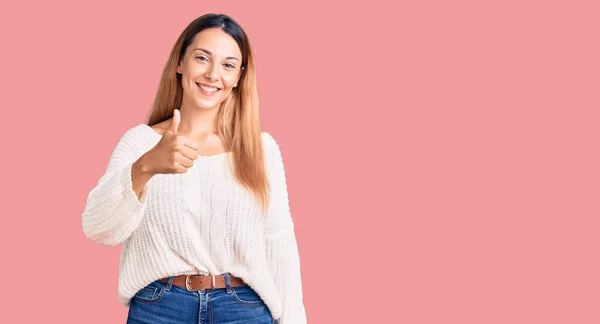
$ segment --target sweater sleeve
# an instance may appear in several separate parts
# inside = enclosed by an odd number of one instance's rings
[[[265,147],[266,162],[271,189],[271,194],[265,226],[265,239],[266,253],[269,264],[269,268],[282,301],[283,309],[279,324],[306,324],[306,316],[303,298],[301,274],[299,252],[289,205],[286,178],[281,152],[277,143],[270,134],[263,132]]]
[[[91,240],[102,245],[113,246],[124,242],[140,224],[146,206],[147,184],[139,198],[133,190],[131,175],[131,169],[133,164],[140,156],[138,147],[135,145],[139,143],[138,135],[135,128],[131,128],[122,135],[113,151],[103,175],[93,189],[89,192],[82,216],[82,225],[84,234]]]

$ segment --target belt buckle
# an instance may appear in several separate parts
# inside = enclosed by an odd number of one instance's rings
[[[204,290],[203,289],[199,289],[193,290],[189,285],[189,278],[194,275],[187,275],[185,281],[185,285],[187,290],[191,292],[200,290]],[[216,279],[215,275],[209,275],[212,277],[211,284],[211,289],[215,289],[216,287]]]
[[[188,275],[187,275],[185,280],[185,284],[186,288],[189,292],[195,291],[196,290],[192,290],[189,286],[189,278],[192,276]]]

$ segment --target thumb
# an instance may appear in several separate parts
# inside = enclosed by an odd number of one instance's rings
[[[168,129],[168,131],[174,134],[177,134],[178,129],[180,122],[180,113],[178,109],[175,109],[174,111],[172,120],[170,125]]]

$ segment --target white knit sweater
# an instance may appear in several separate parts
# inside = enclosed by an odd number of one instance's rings
[[[146,124],[140,124],[127,130],[122,136],[112,154],[104,174],[89,194],[82,218],[83,231],[88,238],[102,245],[112,246],[122,243],[119,268],[118,297],[122,305],[129,306],[130,300],[137,291],[156,279],[183,274],[221,274],[227,272],[241,278],[261,296],[275,319],[279,318],[282,324],[306,323],[306,317],[303,299],[299,256],[293,223],[290,213],[285,172],[280,148],[272,136],[266,132],[262,133],[268,177],[271,185],[271,197],[266,220],[262,218],[260,207],[245,189],[235,181],[227,163],[230,153],[199,157],[185,174],[158,174],[149,180],[139,199],[132,188],[131,165],[158,142],[162,137]]]

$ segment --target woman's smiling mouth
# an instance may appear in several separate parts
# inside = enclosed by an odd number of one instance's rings
[[[218,88],[205,85],[198,83],[195,84],[200,88],[200,92],[207,96],[211,96],[215,94],[215,93],[221,89]]]

